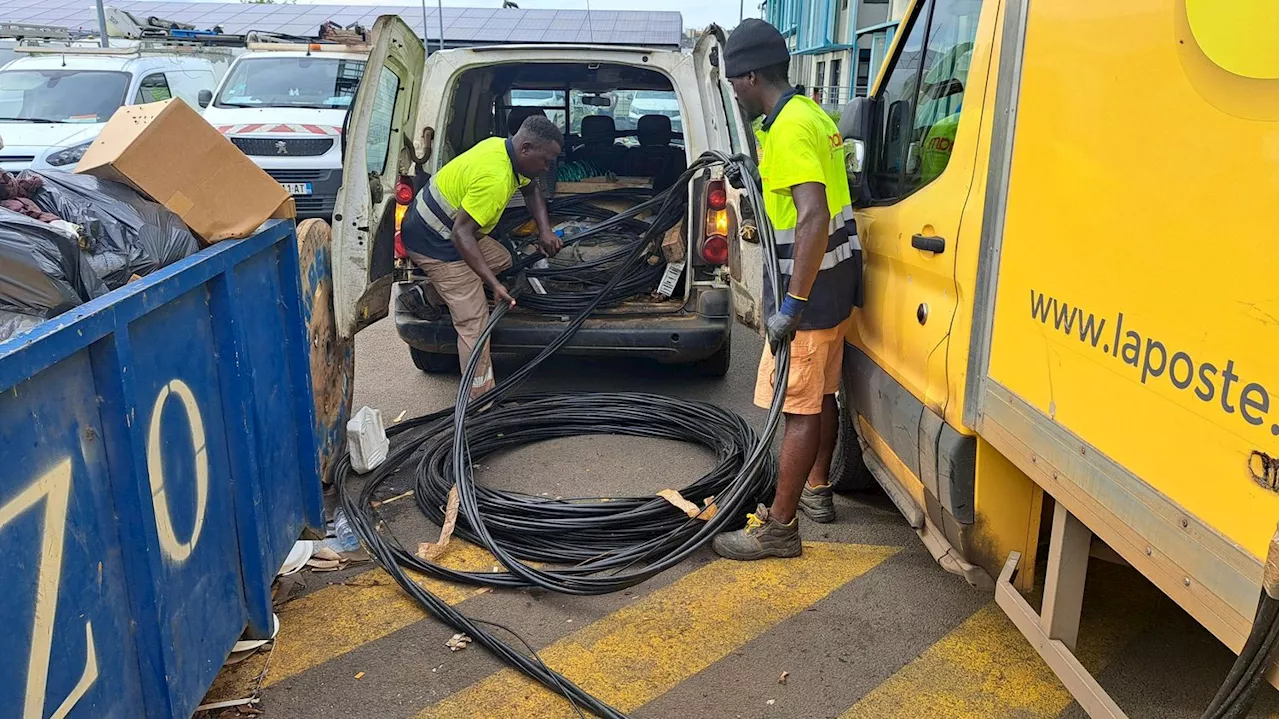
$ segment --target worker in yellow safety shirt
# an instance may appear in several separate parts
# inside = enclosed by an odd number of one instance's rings
[[[493,388],[495,381],[487,342],[483,347],[475,346],[490,316],[484,288],[487,284],[497,302],[516,303],[496,275],[512,265],[511,253],[489,235],[518,188],[522,193],[538,230],[537,248],[548,257],[555,255],[563,244],[552,229],[544,198],[532,178],[546,173],[563,148],[563,132],[543,115],[526,119],[512,138],[487,138],[444,165],[410,204],[401,225],[401,239],[411,260],[424,272],[448,308],[458,337],[459,363],[465,368],[473,352],[482,352],[469,393],[474,398]]]
[[[832,522],[836,517],[829,475],[837,434],[836,394],[840,379],[845,329],[853,307],[861,305],[861,250],[854,221],[841,136],[829,115],[788,83],[789,52],[782,36],[772,25],[756,19],[743,20],[729,38],[723,51],[724,71],[733,86],[738,102],[752,119],[762,116],[760,173],[767,219],[774,228],[784,295],[778,308],[766,273],[764,291],[767,340],[756,379],[754,403],[769,408],[776,382],[786,382],[785,423],[777,487],[771,507],[759,505],[743,529],[718,535],[712,545],[719,555],[737,560],[798,556],[801,552],[797,510],[816,522]],[[790,371],[786,377],[776,377],[774,354],[780,342],[791,337]]]
[[[921,173],[922,183],[927,183],[938,177],[948,164],[958,125],[959,115],[958,110],[933,124],[926,133],[921,148]]]

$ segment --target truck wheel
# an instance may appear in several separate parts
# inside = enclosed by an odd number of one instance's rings
[[[426,373],[435,374],[448,373],[452,371],[459,371],[459,366],[457,356],[448,354],[425,351],[410,347],[409,351],[414,364],[418,369]]]
[[[692,365],[695,373],[701,376],[715,378],[723,378],[728,372],[731,361],[731,343],[727,338],[723,345],[715,354],[696,362]]]
[[[838,410],[838,428],[836,444],[829,474],[829,479],[834,491],[843,493],[862,492],[870,490],[878,485],[876,480],[862,459],[861,447],[857,436],[856,427],[848,409],[844,390],[842,389],[836,394]]]

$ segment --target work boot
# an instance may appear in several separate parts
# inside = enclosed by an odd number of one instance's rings
[[[810,520],[820,523],[828,523],[836,520],[836,513],[833,500],[833,491],[830,484],[826,484],[819,487],[812,487],[805,483],[799,502],[799,508]]]
[[[754,513],[748,515],[746,528],[740,530],[718,534],[713,541],[713,548],[716,553],[725,558],[737,560],[754,560],[769,557],[795,557],[801,555],[801,542],[798,530],[798,520],[794,517],[790,523],[784,524],[769,516],[769,510],[762,503]]]

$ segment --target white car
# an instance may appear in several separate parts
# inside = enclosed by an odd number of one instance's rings
[[[110,48],[99,54],[82,48],[71,48],[65,53],[41,53],[15,59],[0,69],[0,137],[5,145],[0,152],[0,169],[15,172],[26,169],[71,171],[116,109],[123,105],[139,104],[179,97],[192,106],[198,106],[201,92],[208,93],[215,85],[218,72],[214,62],[205,58],[132,53]]]
[[[342,179],[342,124],[364,71],[367,51],[347,51],[347,46],[322,46],[323,50],[291,49],[252,50],[237,57],[203,114],[205,119],[294,195],[299,218],[322,218],[329,221]]]
[[[673,132],[677,134],[684,133],[678,100],[674,92],[643,90],[633,92],[630,100],[628,118],[632,129],[639,124],[640,119],[646,115],[664,115],[671,119]]]

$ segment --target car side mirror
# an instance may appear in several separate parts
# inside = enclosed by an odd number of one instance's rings
[[[858,97],[852,100],[842,109],[838,129],[844,142],[846,169],[851,189],[857,191],[862,183],[862,174],[866,165],[867,146],[873,134],[875,99]]]
[[[207,89],[201,89],[198,94],[197,98],[198,104],[201,108],[207,108],[211,103],[213,98],[212,91]]]

